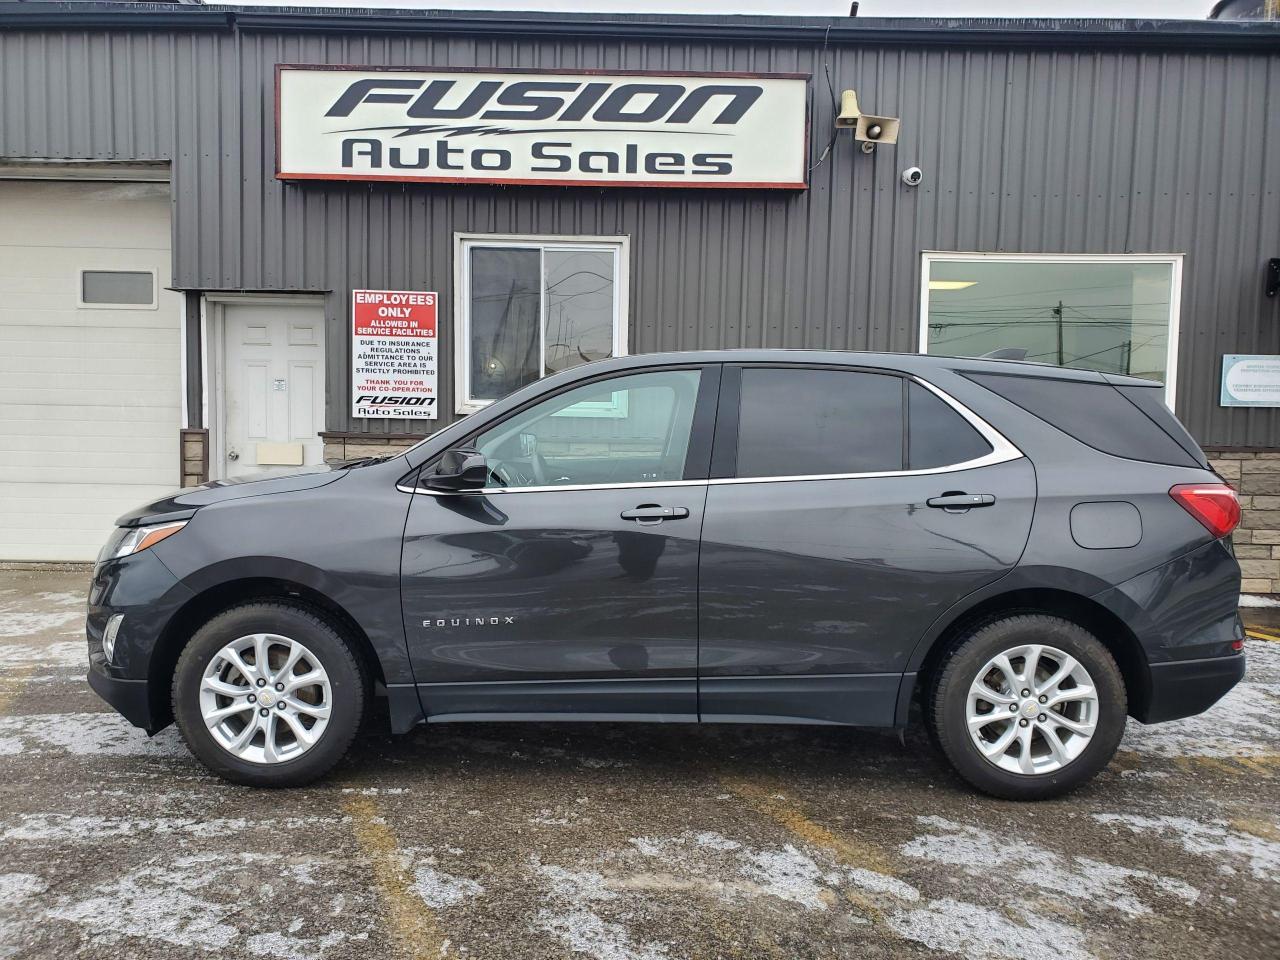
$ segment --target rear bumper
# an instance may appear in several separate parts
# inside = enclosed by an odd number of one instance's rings
[[[1202,713],[1218,701],[1244,677],[1246,655],[1242,653],[1236,655],[1150,665],[1150,689],[1145,711],[1136,718],[1145,724],[1179,719]]]
[[[150,734],[159,729],[152,714],[147,681],[121,678],[108,673],[100,656],[91,658],[88,679],[89,686],[104,700],[133,725],[144,729]]]

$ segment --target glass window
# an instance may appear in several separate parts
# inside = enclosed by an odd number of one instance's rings
[[[920,384],[911,382],[908,389],[909,468],[915,470],[926,469],[962,463],[985,456],[992,451],[991,445],[952,407]]]
[[[657,482],[683,479],[700,374],[696,369],[650,372],[613,378],[571,389],[532,406],[479,435],[474,445],[486,455],[491,471],[491,485],[506,487]]]
[[[84,270],[81,274],[81,303],[87,305],[126,305],[149,306],[154,305],[154,275],[148,271],[128,271]]]
[[[748,368],[743,370],[739,419],[737,477],[799,476],[891,471],[903,469],[903,439],[902,378],[890,375],[818,369]]]
[[[462,240],[464,290],[459,297],[464,355],[460,368],[462,390],[459,410],[472,410],[544,376],[594,360],[612,357],[626,341],[622,312],[623,292],[619,281],[622,241],[594,243],[541,241],[537,238],[484,239]]]
[[[1032,376],[1010,376],[968,373],[967,377],[1007,399],[1084,444],[1118,457],[1183,466],[1204,466],[1201,462],[1125,395],[1110,385]],[[1161,418],[1173,419],[1166,411]]]
[[[1062,366],[1133,375],[1172,384],[1171,344],[1175,344],[1178,258],[1064,257],[1060,260],[1011,256],[959,256],[927,254],[924,261],[927,290],[925,348],[930,355],[979,356],[1004,347],[1026,350],[1025,359]]]

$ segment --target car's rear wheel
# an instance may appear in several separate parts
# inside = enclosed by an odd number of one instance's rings
[[[960,775],[978,789],[1001,798],[1027,800],[1057,797],[1083,784],[1104,768],[1114,755],[1125,729],[1127,704],[1123,678],[1112,655],[1096,637],[1077,624],[1049,615],[1017,615],[989,622],[956,641],[942,661],[927,699],[928,717],[934,739]]]
[[[263,601],[236,606],[214,617],[196,632],[179,659],[171,685],[174,716],[188,747],[211,771],[233,782],[259,786],[295,786],[314,780],[330,770],[345,754],[360,724],[366,700],[366,682],[360,660],[339,631],[311,609],[285,602]]]

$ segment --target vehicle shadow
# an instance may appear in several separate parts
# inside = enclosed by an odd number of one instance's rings
[[[396,781],[527,776],[573,781],[587,776],[600,782],[623,772],[628,783],[667,783],[712,778],[762,778],[799,784],[874,781],[878,789],[890,791],[934,787],[955,787],[958,783],[920,729],[909,730],[901,742],[896,731],[827,726],[783,726],[616,723],[485,723],[426,724],[403,736],[365,735],[338,771],[343,780],[374,780],[392,770]]]

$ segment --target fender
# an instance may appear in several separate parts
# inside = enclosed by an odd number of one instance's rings
[[[920,669],[929,652],[946,629],[970,611],[989,599],[1004,594],[1027,589],[1050,589],[1058,592],[1074,594],[1083,599],[1089,599],[1113,585],[1091,574],[1079,570],[1055,566],[1035,565],[1015,567],[1002,577],[960,599],[936,618],[917,642],[910,655],[905,669],[908,674],[913,674]]]
[[[386,628],[387,619],[380,623],[369,615],[367,605],[348,583],[313,565],[289,558],[260,555],[219,561],[187,574],[180,584],[191,594],[191,600],[175,613],[175,619],[210,592],[242,581],[269,580],[296,585],[319,594],[344,613],[367,637],[387,683],[413,683],[413,677],[409,666],[402,622],[395,610],[398,633]]]

